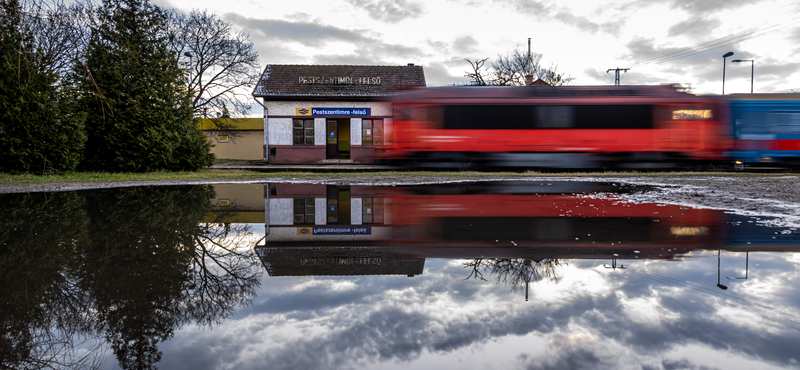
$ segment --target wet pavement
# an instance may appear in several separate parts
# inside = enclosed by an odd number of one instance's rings
[[[800,367],[800,291],[794,283],[800,276],[800,233],[790,199],[772,199],[782,211],[763,214],[745,209],[708,208],[684,200],[725,192],[725,186],[698,188],[627,182],[543,179],[527,181],[460,182],[410,186],[374,186],[339,183],[281,182],[180,186],[156,186],[41,193],[0,194],[3,286],[1,313],[4,328],[2,364],[9,367],[112,368],[242,369],[257,368],[292,369],[364,368],[465,369],[508,368],[535,369],[629,368],[634,369],[779,369]]]

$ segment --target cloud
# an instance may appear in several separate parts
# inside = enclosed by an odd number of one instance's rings
[[[476,51],[478,45],[478,41],[473,37],[469,35],[465,35],[454,40],[453,45],[453,49],[457,52],[464,54],[468,54]]]
[[[721,21],[714,19],[710,19],[700,16],[693,16],[692,18],[678,23],[672,26],[668,29],[668,36],[672,37],[676,36],[685,35],[692,37],[696,37],[698,35],[706,35],[710,33],[721,25]]]
[[[510,2],[515,6],[516,10],[531,15],[539,16],[543,18],[548,17],[551,11],[551,7],[547,5],[542,1],[511,0]]]
[[[674,0],[672,3],[673,8],[677,8],[685,10],[691,13],[704,13],[716,11],[727,8],[734,8],[746,5],[751,5],[755,2],[751,0]]]
[[[284,41],[295,41],[307,46],[319,46],[329,41],[364,42],[370,39],[362,35],[361,32],[350,30],[303,21],[292,22],[283,20],[249,18],[233,13],[226,13],[223,17],[225,20],[243,28],[250,30],[251,36],[263,38],[278,39]]]
[[[554,15],[554,18],[568,25],[574,26],[579,29],[585,32],[592,33],[596,33],[600,29],[600,25],[584,17],[580,17],[566,11],[560,11]]]
[[[423,14],[423,7],[421,3],[407,0],[348,0],[352,5],[361,9],[365,9],[372,18],[376,20],[392,23],[397,23],[405,19],[418,17]]]
[[[488,347],[518,342],[520,337],[543,339],[547,344],[541,353],[535,346],[515,353],[512,345],[506,353],[517,357],[518,367],[530,369],[576,369],[640,367],[644,369],[703,369],[696,356],[688,359],[669,355],[686,345],[702,349],[702,358],[714,362],[735,356],[782,366],[792,366],[800,334],[792,327],[797,305],[797,290],[764,295],[733,286],[724,294],[715,291],[716,265],[715,252],[699,252],[694,258],[670,263],[634,264],[623,274],[593,274],[590,266],[566,270],[557,283],[534,284],[532,302],[522,302],[519,293],[508,293],[508,286],[464,279],[466,272],[461,266],[426,264],[425,274],[413,279],[374,276],[339,278],[275,279],[281,290],[266,282],[261,286],[271,290],[269,299],[253,303],[265,307],[287,300],[295,302],[282,308],[278,314],[268,307],[255,308],[250,315],[231,320],[211,333],[197,329],[176,333],[176,339],[164,347],[165,368],[211,368],[222,363],[231,368],[249,368],[302,369],[373,367],[382,362],[422,367],[415,361],[424,361],[425,354],[460,356],[488,351]],[[759,280],[791,281],[798,275],[780,256],[763,254],[755,257],[751,254],[751,266],[759,265]],[[337,293],[323,287],[343,280],[351,281],[355,288],[342,294],[348,298],[326,304],[302,304],[299,300],[330,302]],[[756,326],[726,313],[729,308],[747,311],[762,320]],[[653,300],[655,309],[630,310],[639,302]],[[186,357],[209,360],[183,365],[176,363]],[[595,283],[605,287],[600,292],[587,288]],[[297,289],[297,285],[308,286],[309,281],[318,283],[311,288]]]
[[[400,59],[404,63],[418,63],[417,59],[427,55],[417,47],[396,44],[383,43],[380,39],[364,35],[362,30],[352,30],[311,22],[306,13],[297,13],[292,16],[299,21],[290,21],[270,19],[261,19],[249,18],[228,12],[223,18],[241,28],[249,30],[252,38],[259,50],[269,50],[267,64],[279,63],[287,59],[289,63],[377,65],[396,64],[387,61]],[[349,43],[354,45],[349,53],[306,55],[293,54],[287,56],[287,49],[283,44],[287,42],[297,42],[308,47],[318,47],[336,41]],[[276,58],[283,54],[285,58]]]
[[[598,23],[584,16],[575,15],[571,9],[549,5],[542,1],[508,0],[514,7],[519,12],[533,16],[539,21],[545,21],[548,19],[554,19],[566,25],[574,27],[584,32],[593,34],[601,31],[615,35],[618,35],[624,23],[624,19],[617,19],[612,22]]]
[[[418,64],[417,58],[420,58],[426,55],[420,49],[396,44],[385,44],[376,41],[371,43],[361,43],[356,49],[354,53],[346,54],[334,54],[326,55],[322,54],[313,56],[313,64],[343,64],[366,65],[378,65],[397,64],[397,62],[391,63],[387,61],[392,59],[397,60],[403,60],[405,64],[411,63]]]
[[[432,62],[424,66],[424,70],[426,81],[429,86],[436,86],[458,84],[462,84],[466,82],[467,78],[460,75],[455,76],[450,73],[445,63],[439,62]],[[467,62],[461,60],[465,67],[467,66]]]

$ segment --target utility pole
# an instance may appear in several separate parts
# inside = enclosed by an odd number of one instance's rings
[[[531,38],[528,38],[528,53],[527,57],[528,65],[526,66],[528,75],[532,74],[531,67],[532,62],[531,55]]]
[[[608,69],[607,72],[608,73],[611,71],[615,71],[615,85],[620,85],[620,71],[624,71],[626,73],[631,68],[618,68],[614,69]]]
[[[528,86],[532,85],[533,81],[532,70],[531,45],[531,38],[528,38],[528,51],[525,69],[525,85]]]

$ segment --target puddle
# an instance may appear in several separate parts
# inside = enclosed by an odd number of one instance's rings
[[[800,292],[793,283],[800,275],[800,231],[793,227],[776,227],[775,218],[640,200],[653,198],[652,188],[618,183],[559,181],[495,181],[489,182],[383,187],[277,183],[142,187],[51,193],[1,194],[0,228],[2,232],[3,365],[13,367],[75,368],[100,363],[105,368],[156,366],[169,369],[266,368],[390,368],[441,369],[443,362],[461,368],[566,368],[579,359],[600,368],[796,368],[800,343]]]

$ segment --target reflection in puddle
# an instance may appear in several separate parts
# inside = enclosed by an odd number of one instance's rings
[[[380,187],[277,183],[181,187],[154,187],[44,194],[2,195],[2,270],[6,279],[2,288],[2,365],[14,368],[34,367],[74,368],[95,366],[133,368],[259,368],[404,367],[439,369],[442,363],[464,362],[458,367],[549,368],[796,368],[800,343],[800,292],[792,283],[800,277],[800,233],[794,228],[764,227],[766,221],[719,211],[664,204],[637,204],[621,200],[618,194],[650,191],[646,188],[604,183],[516,181],[404,187]],[[627,353],[622,359],[607,353]]]

